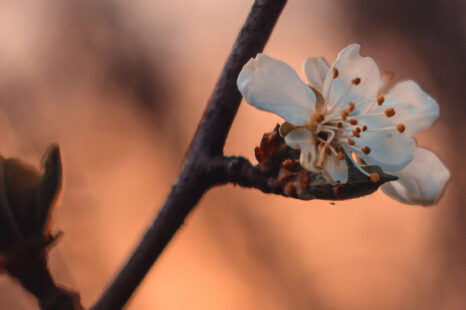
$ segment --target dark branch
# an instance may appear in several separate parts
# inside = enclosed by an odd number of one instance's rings
[[[174,235],[192,209],[207,190],[218,183],[218,179],[213,174],[209,173],[209,162],[221,156],[226,138],[241,101],[241,96],[236,87],[236,79],[243,65],[252,57],[262,51],[287,0],[256,0],[227,61],[193,139],[181,173],[172,190],[156,218],[125,265],[94,306],[93,310],[120,309],[125,305],[160,254]]]

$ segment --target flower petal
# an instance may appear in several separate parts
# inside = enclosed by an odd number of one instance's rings
[[[332,184],[341,183],[343,184],[347,182],[348,178],[348,166],[346,160],[342,160],[338,159],[338,157],[333,154],[327,155],[324,162],[324,166],[322,172],[323,176]]]
[[[303,168],[309,171],[316,172],[320,171],[315,167],[316,157],[316,146],[315,139],[311,133],[307,129],[299,128],[294,130],[285,136],[285,141],[291,148],[300,150],[300,163]]]
[[[370,154],[365,154],[358,147],[349,146],[351,150],[360,155],[363,160],[371,164],[377,165],[383,169],[383,170],[392,172],[400,170],[412,160],[413,156],[412,154],[416,147],[415,140],[401,133],[396,128],[388,129],[379,131],[375,130],[375,131],[368,130],[360,134],[360,138],[353,138],[357,146],[362,147],[368,146],[370,149]],[[371,120],[366,120],[366,123],[369,128],[381,128],[376,123],[378,119],[373,119]]]
[[[414,152],[414,159],[405,168],[394,174],[398,176],[398,180],[387,183],[382,186],[383,192],[389,196],[401,202],[409,204],[419,204],[425,206],[433,205],[437,202],[450,176],[450,172],[435,154],[423,148],[418,147]]]
[[[369,103],[368,101],[376,98],[382,83],[379,70],[377,65],[373,59],[369,57],[363,57],[359,54],[360,44],[351,44],[340,52],[336,60],[327,74],[324,84],[323,93],[328,103],[331,108],[337,105],[341,107],[347,107],[348,103],[352,101],[356,104],[355,114],[364,109]],[[336,78],[334,78],[334,68],[338,73]],[[352,82],[359,77],[359,83]]]
[[[396,113],[392,119],[395,123],[403,123],[406,127],[406,135],[412,136],[421,130],[430,127],[439,115],[439,107],[436,101],[422,90],[414,81],[405,81],[395,85],[388,93],[385,97],[385,101],[382,106],[376,108],[374,111],[381,110],[391,107],[394,108]]]
[[[259,53],[256,58],[250,59],[238,76],[237,83],[239,90],[247,102],[259,109],[275,113],[279,115],[289,122],[295,125],[304,125],[313,114],[316,100],[315,94],[305,83],[301,81],[296,72],[288,65],[280,61]]]
[[[329,65],[323,57],[318,57],[316,58],[309,58],[305,61],[304,66],[304,70],[306,77],[310,84],[321,91],[322,91],[325,79],[330,67]]]

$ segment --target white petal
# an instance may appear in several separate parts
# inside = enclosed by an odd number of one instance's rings
[[[387,183],[382,186],[384,193],[397,200],[409,204],[418,204],[426,206],[434,204],[437,202],[450,176],[450,172],[435,154],[423,148],[416,148],[413,161],[403,169],[395,173],[400,179]]]
[[[389,93],[385,97],[385,101],[382,106],[378,107],[374,111],[385,109],[392,106],[395,110],[395,116],[391,119],[396,123],[403,123],[406,127],[406,135],[411,136],[423,129],[430,127],[439,115],[439,107],[436,101],[422,90],[414,81],[405,81],[395,85]]]
[[[315,58],[309,58],[305,61],[304,65],[304,69],[306,77],[310,84],[316,88],[322,91],[324,83],[325,78],[330,68],[329,64],[327,63],[325,59],[321,57]]]
[[[279,115],[289,122],[295,125],[304,125],[313,114],[316,100],[315,94],[305,83],[301,81],[296,72],[288,65],[278,60],[274,59],[259,53],[255,59],[250,59],[238,76],[237,83],[239,90],[247,102],[259,109],[275,113]]]
[[[413,156],[412,154],[416,147],[415,140],[397,131],[394,127],[393,129],[381,131],[371,131],[361,132],[360,138],[352,138],[355,142],[357,146],[361,147],[368,146],[370,149],[370,153],[366,155],[358,148],[350,146],[351,150],[360,155],[363,160],[371,164],[377,165],[386,171],[397,171],[403,168],[412,160]],[[371,119],[373,120],[366,120],[367,128],[379,128],[376,124],[377,120]]]
[[[328,72],[324,84],[323,93],[330,107],[334,107],[339,102],[339,106],[346,108],[350,101],[355,102],[356,106],[354,113],[364,109],[368,105],[367,101],[370,99],[375,99],[382,84],[380,73],[377,65],[373,59],[369,57],[363,57],[359,54],[360,44],[351,44],[340,52],[332,67]],[[338,77],[333,80],[333,68],[338,69]],[[359,85],[353,85],[352,82],[356,77],[361,79]]]
[[[336,184],[338,181],[343,184],[347,182],[348,178],[348,166],[345,160],[339,160],[338,157],[333,154],[326,156],[322,173],[327,180],[332,184]]]
[[[285,142],[292,148],[301,150],[300,155],[300,163],[303,168],[310,171],[315,172],[320,172],[315,166],[316,158],[316,145],[315,140],[312,134],[307,130],[303,128],[298,128],[285,136]]]

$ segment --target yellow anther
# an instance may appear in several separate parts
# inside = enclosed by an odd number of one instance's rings
[[[321,123],[323,122],[325,118],[324,115],[320,114],[321,113],[317,113],[313,115],[315,116],[313,117],[316,122],[320,124]]]
[[[357,125],[358,124],[358,120],[356,119],[350,119],[349,121],[351,125]]]
[[[349,115],[348,111],[344,110],[341,112],[341,116],[343,120],[347,120],[346,119]]]
[[[384,96],[379,96],[377,99],[377,104],[380,106],[384,103],[385,99],[384,100]]]
[[[395,110],[392,108],[387,108],[385,111],[386,118],[387,117],[389,118],[395,115]]]
[[[353,85],[357,85],[356,86],[360,84],[361,80],[362,79],[358,77],[356,78],[355,78],[351,81]]]
[[[338,77],[339,73],[337,69],[335,68],[333,68],[333,74],[332,78],[335,79]]]
[[[375,183],[379,181],[380,181],[380,177],[378,173],[372,173],[369,175],[371,182]]]
[[[371,149],[367,146],[364,147],[360,150],[365,154],[367,155],[368,154],[371,152]]]
[[[396,127],[399,132],[402,133],[404,132],[406,128],[405,125],[400,123],[401,124],[396,125],[398,126]]]

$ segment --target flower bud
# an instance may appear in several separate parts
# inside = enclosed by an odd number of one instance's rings
[[[17,252],[25,250],[38,251],[44,248],[54,240],[50,228],[50,214],[61,187],[62,171],[59,148],[54,144],[45,154],[43,162],[43,169],[39,170],[15,158],[4,158],[0,156],[0,254],[7,263],[9,257],[17,255]]]

